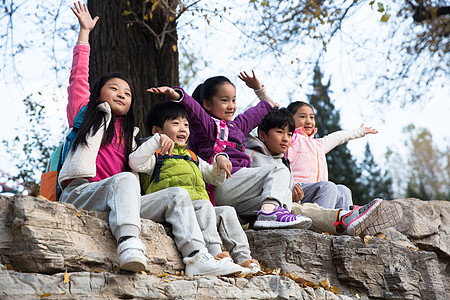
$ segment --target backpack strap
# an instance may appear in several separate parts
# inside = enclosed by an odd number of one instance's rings
[[[156,158],[156,162],[155,166],[150,182],[155,181],[156,183],[159,182],[161,169],[163,164],[166,159],[182,159],[184,160],[193,162],[194,164],[198,166],[199,164],[198,158],[195,153],[190,150],[186,149],[190,154],[192,156],[186,155],[173,155],[171,156],[167,154],[161,154],[161,149],[158,149],[155,154]]]
[[[213,153],[209,160],[209,164],[213,164],[213,160],[215,156],[219,153],[224,151],[226,147],[231,147],[243,152],[245,151],[245,147],[241,144],[228,141],[228,127],[226,123],[226,121],[217,119],[212,117],[216,125],[217,131],[215,143],[213,149]]]
[[[86,109],[87,111],[87,105],[84,105],[76,115],[72,129],[66,137],[66,138],[61,156],[61,158],[59,161],[61,166],[64,162],[67,155],[70,150],[75,139],[78,131],[82,124],[84,120]],[[60,170],[60,166],[59,165],[58,170]]]

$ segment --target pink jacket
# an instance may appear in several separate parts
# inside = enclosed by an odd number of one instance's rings
[[[350,140],[365,136],[365,131],[363,127],[361,127],[351,130],[343,130],[335,132],[318,139],[313,138],[317,131],[317,128],[309,137],[301,126],[295,130],[295,131],[291,145],[287,151],[286,156],[290,162],[291,169],[295,182],[306,183],[313,183],[323,181],[328,181],[328,168],[325,154],[332,150],[337,146],[342,144]]]

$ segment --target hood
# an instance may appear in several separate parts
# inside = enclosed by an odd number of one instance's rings
[[[313,138],[317,132],[318,129],[316,128],[315,127],[313,133],[309,136],[308,136],[303,127],[299,127],[297,128],[296,128],[293,136],[292,143],[295,141],[297,133],[298,134],[299,134],[306,137],[311,138]]]

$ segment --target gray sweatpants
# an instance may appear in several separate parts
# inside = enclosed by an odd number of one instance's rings
[[[289,170],[283,165],[276,165],[270,164],[264,166],[252,168],[243,168],[232,174],[232,177],[228,179],[220,186],[215,187],[214,193],[217,206],[227,205],[235,208],[239,216],[246,217],[251,216],[255,216],[257,212],[261,209],[262,204],[271,203],[287,209],[290,211],[292,206],[292,197],[289,185],[291,176]]]
[[[322,181],[324,182],[310,183],[300,183],[300,187],[303,189],[304,195],[303,200],[302,198],[301,203],[316,203],[321,206],[327,208],[336,209],[340,209],[349,210],[350,205],[353,205],[352,198],[351,190],[343,185],[336,185],[335,183],[328,181]]]
[[[235,262],[239,263],[251,258],[250,248],[248,242],[247,237],[241,226],[234,208],[229,206],[218,206],[214,207],[209,200],[202,200],[193,200],[193,204],[197,218],[199,224],[209,253],[215,256],[222,252],[222,242],[229,253]]]
[[[194,251],[204,249],[205,245],[202,235],[189,194],[185,189],[176,187],[170,188],[141,197],[139,182],[134,174],[127,172],[123,172],[110,177],[99,182],[92,182],[82,178],[73,180],[63,191],[60,201],[74,204],[78,209],[82,209],[109,212],[109,223],[112,232],[117,240],[124,236],[139,236],[141,226],[140,217],[159,222],[167,222],[171,224],[175,242],[182,255],[186,257]]]

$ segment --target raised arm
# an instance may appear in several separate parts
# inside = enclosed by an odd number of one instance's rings
[[[93,20],[87,8],[87,7],[85,3],[82,4],[79,0],[78,3],[74,2],[74,7],[71,7],[71,9],[78,19],[80,26],[80,30],[78,38],[78,43],[88,43],[89,34],[90,32],[95,26],[99,18],[97,15]]]
[[[88,78],[89,76],[89,61],[90,47],[88,43],[88,37],[90,32],[95,26],[98,20],[98,16],[92,19],[86,5],[80,2],[74,3],[74,7],[71,7],[71,9],[79,21],[80,27],[78,42],[73,51],[73,59],[71,71],[69,79],[68,96],[67,115],[69,127],[72,127],[75,117],[81,108],[88,104],[90,95]]]
[[[252,69],[252,76],[248,75],[245,71],[241,72],[238,76],[242,81],[244,81],[249,88],[253,89],[258,98],[262,101],[266,101],[270,103],[272,107],[279,107],[279,104],[272,100],[269,95],[266,94],[265,91],[264,87],[256,76],[254,71]]]

